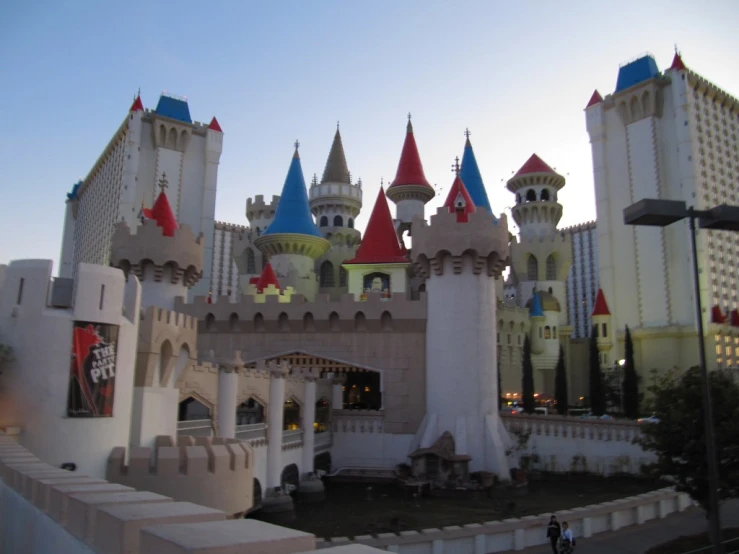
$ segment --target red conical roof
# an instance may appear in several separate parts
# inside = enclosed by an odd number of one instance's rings
[[[390,186],[390,188],[397,186],[408,185],[419,185],[433,190],[431,186],[426,179],[415,140],[411,122],[409,121],[407,127],[407,132],[400,159],[395,179]]]
[[[673,60],[670,69],[679,70],[684,70],[687,68],[686,67],[683,62],[679,53],[675,52]]]
[[[548,173],[555,174],[557,173],[536,154],[532,154],[530,158],[525,163],[517,172],[514,177],[535,173]]]
[[[475,206],[464,184],[459,175],[457,175],[451,187],[444,205],[450,213],[457,213],[457,222],[468,222],[468,214],[475,212]]]
[[[223,133],[221,126],[220,126],[218,121],[214,115],[208,127],[209,129],[214,131]]]
[[[597,294],[593,310],[591,316],[603,316],[612,315],[608,307],[603,291],[599,287]]]
[[[133,102],[129,110],[129,112],[143,111],[144,109],[140,96],[141,95],[137,95],[137,96]]]
[[[163,190],[157,198],[151,210],[151,216],[163,230],[163,235],[170,237],[174,235],[174,232],[178,227],[177,221],[174,215],[167,197]]]
[[[587,105],[586,104],[586,109],[603,101],[601,100],[604,100],[596,88],[593,93]]]
[[[392,219],[384,190],[381,187],[363,238],[354,258],[346,262],[346,264],[370,264],[393,263],[405,263],[409,261],[404,247],[400,243]]]
[[[268,262],[265,266],[256,284],[258,293],[262,293],[261,292],[270,285],[274,285],[276,289],[280,290],[280,286],[271,264]]]

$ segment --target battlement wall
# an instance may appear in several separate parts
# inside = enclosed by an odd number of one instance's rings
[[[273,195],[271,202],[267,203],[264,199],[264,195],[257,195],[253,198],[247,198],[246,205],[246,216],[250,223],[254,224],[258,221],[271,220],[274,216],[280,199],[280,195]]]
[[[577,224],[559,229],[559,232],[563,233],[574,234],[580,232],[589,230],[593,230],[597,228],[597,222],[594,220]]]
[[[366,322],[367,330],[381,330],[383,319],[387,325],[392,324],[394,331],[425,329],[427,313],[425,292],[416,300],[412,300],[404,293],[397,293],[390,299],[382,299],[379,295],[369,294],[366,301],[358,301],[353,294],[343,294],[336,300],[328,294],[318,294],[314,302],[308,302],[303,295],[293,294],[289,302],[283,302],[275,295],[266,295],[263,302],[256,302],[254,297],[243,295],[238,302],[232,302],[230,297],[223,295],[210,304],[205,297],[196,297],[191,304],[178,297],[175,303],[175,310],[192,316],[200,322],[199,332],[261,331],[282,330],[301,331],[305,328],[318,330],[353,330],[356,323]],[[403,321],[403,325],[395,325]]]
[[[252,507],[253,499],[253,475],[254,455],[250,446],[235,439],[203,437],[178,436],[175,443],[173,437],[161,436],[156,438],[156,448],[135,447],[131,449],[129,460],[126,465],[126,447],[115,447],[109,456],[106,477],[109,481],[141,490],[146,490],[185,501],[203,505],[234,515],[242,514]]]

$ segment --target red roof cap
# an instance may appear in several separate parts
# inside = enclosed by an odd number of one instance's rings
[[[405,248],[401,245],[394,226],[383,187],[381,187],[361,243],[354,258],[344,263],[347,264],[360,264],[405,263],[409,261],[407,257]]]
[[[730,316],[730,320],[731,326],[738,327],[739,327],[739,311],[738,309],[734,309],[733,311],[732,309]]]
[[[683,62],[679,53],[675,52],[672,63],[670,67],[670,69],[679,70],[684,70],[687,68],[686,67]]]
[[[256,284],[258,292],[261,293],[266,288],[270,285],[274,285],[279,291],[280,286],[271,264],[268,262],[265,266]]]
[[[719,305],[714,305],[711,310],[711,323],[720,324],[725,324],[728,318],[724,314]]]
[[[133,102],[129,110],[129,112],[143,111],[144,109],[140,96],[141,95],[137,95],[137,96]]]
[[[178,227],[177,221],[173,213],[166,194],[162,191],[157,198],[150,212],[151,214],[151,218],[155,220],[158,226],[162,227],[164,236],[173,236],[175,231]]]
[[[444,205],[450,213],[457,213],[457,222],[468,222],[468,214],[475,212],[475,206],[464,184],[459,175],[457,175],[451,187]]]
[[[612,315],[608,307],[603,291],[599,287],[597,294],[593,310],[591,316],[599,316]]]
[[[211,130],[218,132],[223,133],[222,129],[218,121],[214,115],[208,127]]]
[[[395,178],[390,187],[406,185],[418,185],[432,189],[425,176],[415,140],[411,122],[409,121],[407,127],[407,132]]]
[[[586,104],[586,109],[603,101],[601,100],[604,100],[596,88],[593,93],[587,105]]]
[[[557,173],[536,154],[532,154],[530,158],[525,163],[517,172],[514,177],[535,173],[548,173],[555,174]]]

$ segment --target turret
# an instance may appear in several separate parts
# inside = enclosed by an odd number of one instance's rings
[[[554,382],[553,370],[555,369],[559,354],[559,345],[561,304],[553,294],[545,290],[535,290],[526,305],[529,310],[529,314],[531,321],[531,331],[530,335],[532,348],[532,364],[535,370],[544,372],[539,390],[548,389],[550,384]]]
[[[602,367],[608,367],[612,364],[614,340],[615,335],[612,326],[612,317],[603,290],[599,288],[596,297],[592,314],[591,315],[593,325],[596,329],[597,343],[598,349],[600,353],[601,363]]]
[[[505,452],[509,441],[498,415],[497,345],[494,339],[497,328],[495,282],[508,263],[509,255],[507,220],[504,214],[496,222],[485,209],[470,209],[469,194],[458,174],[446,202],[426,225],[421,216],[414,218],[412,256],[417,272],[426,279],[428,317],[426,343],[426,402],[427,412],[411,446],[411,450],[429,448],[447,431],[452,435],[456,449],[455,455],[469,456],[469,471],[494,471],[501,479],[508,480],[509,474]]]
[[[460,172],[460,176],[475,206],[479,208],[483,208],[492,215],[492,210],[471,143],[469,130],[465,130],[466,139]]]
[[[377,294],[384,298],[389,298],[394,294],[404,294],[408,289],[408,270],[410,263],[407,252],[397,236],[383,188],[381,187],[361,243],[354,258],[342,264],[348,275],[348,292],[354,294],[356,299],[366,300],[368,295]]]
[[[538,290],[553,295],[561,307],[567,305],[565,284],[572,262],[571,236],[557,231],[557,225],[562,215],[563,207],[557,200],[557,193],[565,186],[565,178],[558,174],[534,153],[507,183],[507,189],[516,195],[516,203],[512,210],[513,216],[520,229],[519,239],[512,242],[511,249],[512,268],[518,288],[517,295],[521,303],[528,298],[528,292],[536,286]],[[569,320],[565,309],[558,311],[558,325],[566,325]]]
[[[296,140],[295,150],[273,221],[253,243],[268,257],[277,275],[283,285],[294,287],[296,291],[306,296],[309,300],[313,300],[318,291],[318,281],[315,271],[315,260],[323,255],[331,245],[321,234],[311,216],[306,188],[298,151],[299,144]]]
[[[246,216],[252,230],[259,236],[269,225],[273,220],[281,197],[273,194],[271,202],[265,203],[263,195],[256,195],[254,199],[248,198],[246,205]]]
[[[412,222],[417,217],[425,219],[424,206],[435,196],[435,191],[426,179],[416,143],[409,113],[406,136],[401,155],[395,179],[387,190],[387,197],[397,205],[397,221],[396,225],[398,233],[401,237],[405,231],[411,231]]]
[[[187,296],[187,290],[196,284],[202,277],[204,241],[202,232],[197,238],[188,225],[178,225],[164,190],[168,186],[166,175],[162,175],[159,184],[161,191],[151,209],[140,208],[141,225],[132,230],[125,221],[118,224],[113,234],[111,252],[111,265],[122,269],[127,276],[132,272],[140,280],[142,288],[142,308],[153,306],[173,310],[175,298]]]
[[[351,175],[348,168],[338,124],[320,183],[315,178],[311,185],[309,194],[311,211],[323,235],[327,238],[334,234],[341,234],[359,241],[360,233],[354,227],[355,218],[359,215],[362,205],[362,197],[361,180],[356,184],[352,184]]]

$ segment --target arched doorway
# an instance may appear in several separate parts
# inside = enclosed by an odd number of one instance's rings
[[[204,403],[192,396],[191,396],[179,402],[178,413],[178,435],[203,436],[212,436],[212,413],[210,408]]]
[[[346,372],[347,379],[343,389],[343,398],[345,406],[349,409],[376,410],[380,410],[382,405],[382,397],[380,389],[380,373],[371,371]]]
[[[252,397],[237,406],[236,417],[236,425],[248,425],[265,423],[265,410],[263,405],[258,401]]]
[[[314,471],[325,471],[327,474],[331,473],[332,461],[330,452],[324,452],[319,454],[314,457]]]
[[[283,430],[298,430],[301,426],[301,419],[300,406],[293,398],[289,398],[284,402],[283,417]]]

